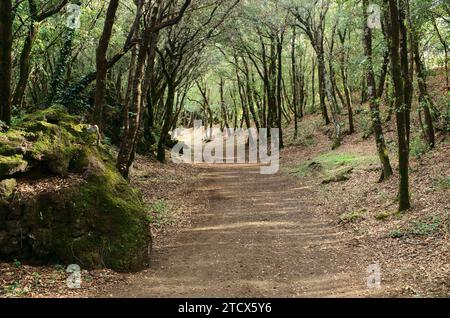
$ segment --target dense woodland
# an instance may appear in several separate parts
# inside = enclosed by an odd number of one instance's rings
[[[324,125],[333,125],[334,147],[339,147],[343,135],[355,133],[353,114],[359,104],[368,103],[380,161],[383,167],[383,179],[391,177],[392,169],[383,134],[383,122],[395,119],[397,125],[400,175],[400,211],[410,208],[408,188],[408,152],[411,128],[411,112],[419,112],[423,137],[430,149],[435,146],[435,130],[448,130],[449,114],[448,103],[430,94],[427,88],[427,76],[430,70],[444,69],[448,87],[448,23],[449,5],[444,1],[225,1],[48,1],[31,0],[27,1],[2,1],[0,31],[1,49],[1,119],[8,126],[19,116],[56,103],[65,105],[71,112],[82,114],[87,122],[97,125],[106,139],[119,147],[117,165],[123,175],[127,176],[136,151],[146,154],[155,153],[159,161],[165,162],[165,147],[170,143],[169,132],[179,124],[192,125],[195,118],[212,125],[219,124],[223,127],[283,127],[294,121],[296,130],[304,114],[310,112],[322,112]],[[81,5],[80,29],[67,23],[71,15],[77,19],[77,13],[65,10],[70,3]],[[414,110],[411,106],[417,97],[419,104]],[[379,109],[382,100],[389,109]]]
[[[97,143],[114,151],[115,167],[126,180],[138,155],[148,156],[164,164],[170,160],[168,151],[174,144],[170,132],[178,127],[193,127],[195,120],[202,120],[207,127],[234,128],[280,128],[280,147],[289,146],[304,137],[300,132],[311,116],[317,114],[321,119],[320,129],[328,135],[333,150],[342,147],[346,137],[361,133],[364,138],[373,138],[376,146],[381,183],[398,177],[398,211],[406,211],[415,204],[410,192],[410,149],[420,144],[424,153],[432,151],[444,136],[450,132],[449,73],[450,4],[444,0],[200,0],[0,0],[0,128],[3,135],[20,126],[34,114],[56,105],[62,106],[69,114],[78,116],[90,132],[98,135]],[[429,89],[429,78],[438,76],[445,82],[446,91]],[[386,127],[395,127],[396,140],[387,140]]]

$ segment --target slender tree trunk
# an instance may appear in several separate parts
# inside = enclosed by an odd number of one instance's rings
[[[251,89],[251,81],[249,68],[247,63],[243,56],[243,59],[242,57],[245,72],[246,86],[246,92],[248,104],[248,107],[254,121],[256,129],[259,130],[261,126],[260,127],[259,119],[254,107],[255,103],[252,87]]]
[[[311,84],[312,96],[312,111],[315,112],[316,110],[315,106],[316,100],[316,89],[315,91],[316,85],[315,81],[316,71],[316,66],[315,59],[316,58],[312,57],[312,75],[311,73],[312,80]]]
[[[399,171],[400,175],[399,190],[399,211],[407,211],[411,206],[409,192],[409,147],[407,135],[407,110],[405,107],[404,86],[402,74],[402,61],[400,57],[400,49],[402,45],[401,41],[405,43],[404,33],[402,33],[402,40],[400,37],[400,26],[402,23],[399,12],[399,8],[396,0],[385,0],[389,8],[389,25],[390,49],[392,76],[394,88],[398,142],[399,158]]]
[[[12,41],[12,22],[13,24],[12,5],[11,0],[2,0],[0,3],[0,119],[8,125],[11,123],[11,71],[12,63],[11,59]]]
[[[344,33],[339,32],[339,36],[342,48],[342,51],[340,55],[340,69],[342,80],[345,99],[345,104],[347,108],[348,115],[349,129],[349,134],[353,134],[355,132],[353,114],[353,109],[352,98],[348,80],[348,73],[346,65],[347,62],[345,48],[345,43],[347,35],[347,30],[345,30]]]
[[[389,51],[386,51],[385,54],[383,61],[383,64],[380,76],[379,84],[377,90],[377,98],[380,99],[381,99],[384,93],[385,86],[386,82],[386,77],[387,77],[390,59]]]
[[[298,107],[299,103],[298,98],[299,97],[298,92],[298,82],[297,67],[296,44],[296,28],[297,27],[293,26],[292,48],[291,50],[292,72],[292,85],[293,101],[294,123],[294,138],[297,139],[298,137]]]
[[[150,43],[151,37],[150,35],[152,26],[155,25],[156,17],[158,13],[158,8],[154,8],[152,15],[152,23],[146,27],[142,35],[143,37],[140,44],[135,70],[132,89],[132,97],[127,116],[129,124],[124,133],[119,151],[117,162],[117,167],[124,178],[128,178],[130,166],[134,157],[135,146],[137,142],[139,129],[141,120],[142,92],[144,69],[147,56],[147,50]]]
[[[280,148],[284,148],[283,135],[282,119],[283,113],[282,115],[283,110],[282,91],[282,82],[283,78],[282,63],[282,59],[283,43],[284,35],[282,34],[278,37],[277,35],[277,53],[278,59],[277,66],[277,98],[278,114],[277,123],[279,130],[279,144]]]
[[[326,78],[325,80],[326,68],[323,53],[324,52],[319,52],[317,58],[318,73],[319,87],[320,107],[322,112],[322,116],[326,125],[330,125],[330,121],[326,105]]]
[[[383,172],[380,180],[388,179],[393,173],[384,137],[381,118],[376,90],[375,77],[373,67],[372,44],[372,31],[366,22],[368,18],[367,8],[368,10],[369,0],[363,0],[364,22],[364,50],[366,58],[366,76],[368,91],[367,95],[369,100],[372,120],[372,124],[374,129],[377,148],[379,157],[383,170]]]
[[[162,163],[166,162],[165,149],[168,139],[169,132],[171,127],[173,110],[174,106],[176,89],[173,79],[168,79],[168,87],[167,98],[165,106],[165,116],[160,138],[158,143],[157,154],[157,160]]]
[[[13,106],[22,107],[24,96],[28,84],[30,69],[30,58],[35,39],[39,30],[39,26],[44,20],[53,16],[60,12],[67,3],[67,0],[62,0],[57,6],[53,7],[46,11],[39,14],[35,0],[28,0],[29,10],[29,23],[27,35],[24,41],[23,47],[20,55],[19,66],[19,79],[14,92],[12,103]]]
[[[448,93],[450,90],[449,77],[449,71],[448,67],[449,57],[448,55],[449,47],[447,42],[443,37],[436,22],[435,18],[432,19],[433,26],[444,49],[444,62],[446,77],[446,81],[447,91]]]
[[[93,123],[97,125],[102,131],[103,117],[103,110],[105,101],[107,68],[107,52],[112,33],[112,29],[114,24],[115,18],[119,3],[119,0],[110,0],[106,15],[103,31],[96,52],[96,65],[97,69],[96,78],[96,87],[93,117]]]
[[[19,66],[19,79],[15,89],[12,104],[18,107],[21,107],[28,81],[29,76],[30,62],[30,57],[33,43],[38,32],[37,15],[37,10],[36,3],[32,0],[28,0],[29,5],[30,23],[27,36],[24,42],[20,57]]]
[[[420,109],[423,110],[424,115],[425,119],[425,127],[423,127],[424,134],[427,142],[432,150],[435,146],[435,134],[433,122],[433,118],[430,110],[432,107],[432,100],[429,95],[427,85],[427,79],[425,70],[420,55],[419,46],[416,35],[414,35],[413,39],[414,61],[415,59],[416,70],[419,92],[419,97]]]
[[[221,76],[220,83],[220,100],[222,115],[224,123],[224,127],[228,129],[230,128],[228,121],[228,113],[227,108],[225,104],[225,100],[224,89],[225,83],[223,78]]]

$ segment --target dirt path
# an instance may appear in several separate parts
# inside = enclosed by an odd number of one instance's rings
[[[308,211],[308,189],[299,189],[287,178],[281,175],[265,176],[260,174],[257,166],[206,166],[195,188],[208,203],[208,209],[193,216],[192,226],[180,232],[174,243],[154,250],[153,259],[150,270],[127,277],[127,286],[118,286],[106,296],[112,297],[330,297],[361,296],[365,295],[366,272],[355,267],[357,255],[342,238],[336,228],[320,222]]]

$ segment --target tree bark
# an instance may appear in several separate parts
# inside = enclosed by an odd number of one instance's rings
[[[11,125],[11,80],[12,56],[11,58],[12,50],[12,22],[13,24],[12,5],[11,0],[2,0],[0,3],[0,119],[8,125]]]
[[[119,0],[110,0],[106,15],[103,31],[96,52],[96,66],[97,70],[96,77],[96,87],[93,117],[93,123],[99,127],[102,131],[103,117],[103,111],[105,100],[106,89],[107,61],[107,52],[112,33],[112,29],[114,24],[116,13],[118,8]]]
[[[383,170],[383,172],[380,180],[388,179],[393,173],[384,137],[381,118],[376,90],[375,77],[373,67],[372,44],[372,31],[367,24],[368,14],[367,10],[369,4],[369,0],[363,0],[364,22],[364,50],[366,58],[366,78],[368,90],[367,95],[369,100],[373,127],[375,134],[375,138],[379,157]]]
[[[401,25],[403,22],[399,13],[399,8],[396,0],[385,0],[389,9],[389,28],[390,45],[391,67],[394,90],[395,102],[396,118],[398,142],[400,183],[399,181],[399,211],[406,211],[411,207],[409,191],[409,147],[407,135],[407,109],[405,106],[404,86],[402,74],[402,60],[400,54],[400,50],[403,42],[407,41],[404,37],[405,33],[402,33],[402,40],[400,37]]]
[[[420,106],[419,113],[422,109],[424,114],[425,120],[425,127],[422,127],[424,132],[425,138],[427,142],[432,150],[435,146],[435,134],[433,122],[433,118],[431,112],[432,107],[433,103],[429,95],[427,85],[427,79],[425,70],[420,56],[419,45],[415,34],[413,37],[413,44],[414,56],[419,92],[419,102]]]

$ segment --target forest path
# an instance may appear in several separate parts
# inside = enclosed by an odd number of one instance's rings
[[[258,166],[238,165],[224,166],[204,166],[199,181],[195,183],[195,191],[203,193],[199,196],[207,202],[208,210],[193,214],[192,226],[181,231],[172,244],[154,250],[151,266],[147,271],[127,276],[128,283],[124,286],[115,286],[114,290],[106,292],[108,297],[146,298],[151,297],[356,297],[366,294],[366,271],[355,268],[357,254],[342,238],[336,227],[316,220],[308,208],[308,189],[298,189],[294,182],[282,175],[261,175]]]

